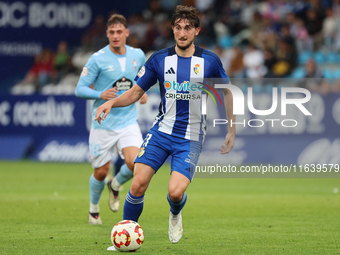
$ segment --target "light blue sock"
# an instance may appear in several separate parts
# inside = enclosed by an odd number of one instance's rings
[[[170,207],[170,211],[171,211],[173,215],[175,215],[179,214],[182,209],[184,206],[187,200],[187,196],[186,191],[183,195],[182,199],[181,200],[177,202],[173,202],[170,198],[169,194],[167,194],[167,199],[171,208]]]
[[[100,197],[103,190],[105,186],[105,180],[101,181],[96,180],[92,174],[89,180],[90,192],[90,202],[95,205],[99,203]]]
[[[119,173],[116,176],[116,178],[119,184],[122,185],[133,177],[133,172],[128,168],[126,164],[124,164],[120,169]]]

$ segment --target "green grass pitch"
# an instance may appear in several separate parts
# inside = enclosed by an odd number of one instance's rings
[[[142,247],[137,253],[142,254],[340,254],[340,194],[333,192],[334,188],[340,188],[340,179],[194,179],[188,190],[188,200],[183,212],[184,236],[178,244],[170,244],[167,234],[169,207],[166,198],[169,175],[169,166],[164,166],[154,177],[146,194],[143,213],[139,221],[145,233],[145,241]],[[0,162],[0,254],[109,254],[114,252],[106,250],[110,244],[110,232],[114,224],[122,219],[122,207],[117,214],[108,209],[108,192],[106,186],[100,202],[103,225],[99,226],[89,225],[87,220],[89,203],[88,181],[92,170],[90,164],[70,164],[25,162]],[[121,195],[122,204],[131,182],[127,182]]]

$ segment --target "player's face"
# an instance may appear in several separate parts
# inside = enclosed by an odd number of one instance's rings
[[[184,20],[180,20],[175,23],[175,26],[172,26],[173,31],[174,33],[174,37],[178,48],[182,50],[185,50],[189,48],[193,43],[195,38],[198,34],[200,30],[200,28],[196,28],[192,25],[186,19]]]
[[[113,48],[117,48],[124,47],[126,43],[126,39],[129,35],[129,31],[123,24],[119,23],[115,24],[113,24],[109,27],[108,27],[107,31],[106,31],[110,46]]]

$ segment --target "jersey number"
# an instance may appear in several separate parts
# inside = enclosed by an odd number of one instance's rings
[[[147,134],[146,139],[145,137],[144,147],[147,147],[148,143],[152,136],[152,134]]]
[[[100,156],[100,146],[99,144],[95,144],[95,145],[91,143],[90,146],[90,155],[92,155],[96,157]]]

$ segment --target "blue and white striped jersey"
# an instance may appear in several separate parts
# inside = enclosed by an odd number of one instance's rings
[[[126,47],[126,55],[118,55],[113,53],[108,45],[92,55],[85,66],[81,75],[75,92],[77,96],[87,99],[95,99],[92,111],[92,128],[98,129],[113,130],[121,129],[133,124],[137,124],[137,117],[138,119],[137,109],[135,104],[125,107],[113,108],[106,118],[105,121],[100,124],[94,120],[97,108],[105,102],[104,100],[100,99],[101,93],[106,90],[113,87],[117,87],[118,91],[118,96],[133,86],[133,82],[135,77],[145,61],[145,56],[142,50],[127,46]],[[94,84],[94,90],[90,89],[91,84]]]
[[[135,79],[137,83],[143,90],[147,91],[158,79],[160,88],[161,100],[159,108],[159,113],[154,124],[154,128],[158,128],[159,131],[175,136],[197,141],[200,135],[205,135],[206,125],[205,119],[202,113],[202,107],[201,98],[203,83],[207,78],[224,78],[225,82],[229,83],[229,79],[225,72],[218,56],[211,51],[195,46],[195,54],[191,57],[182,57],[177,55],[175,51],[175,46],[164,49],[153,54],[148,60],[139,72]]]

